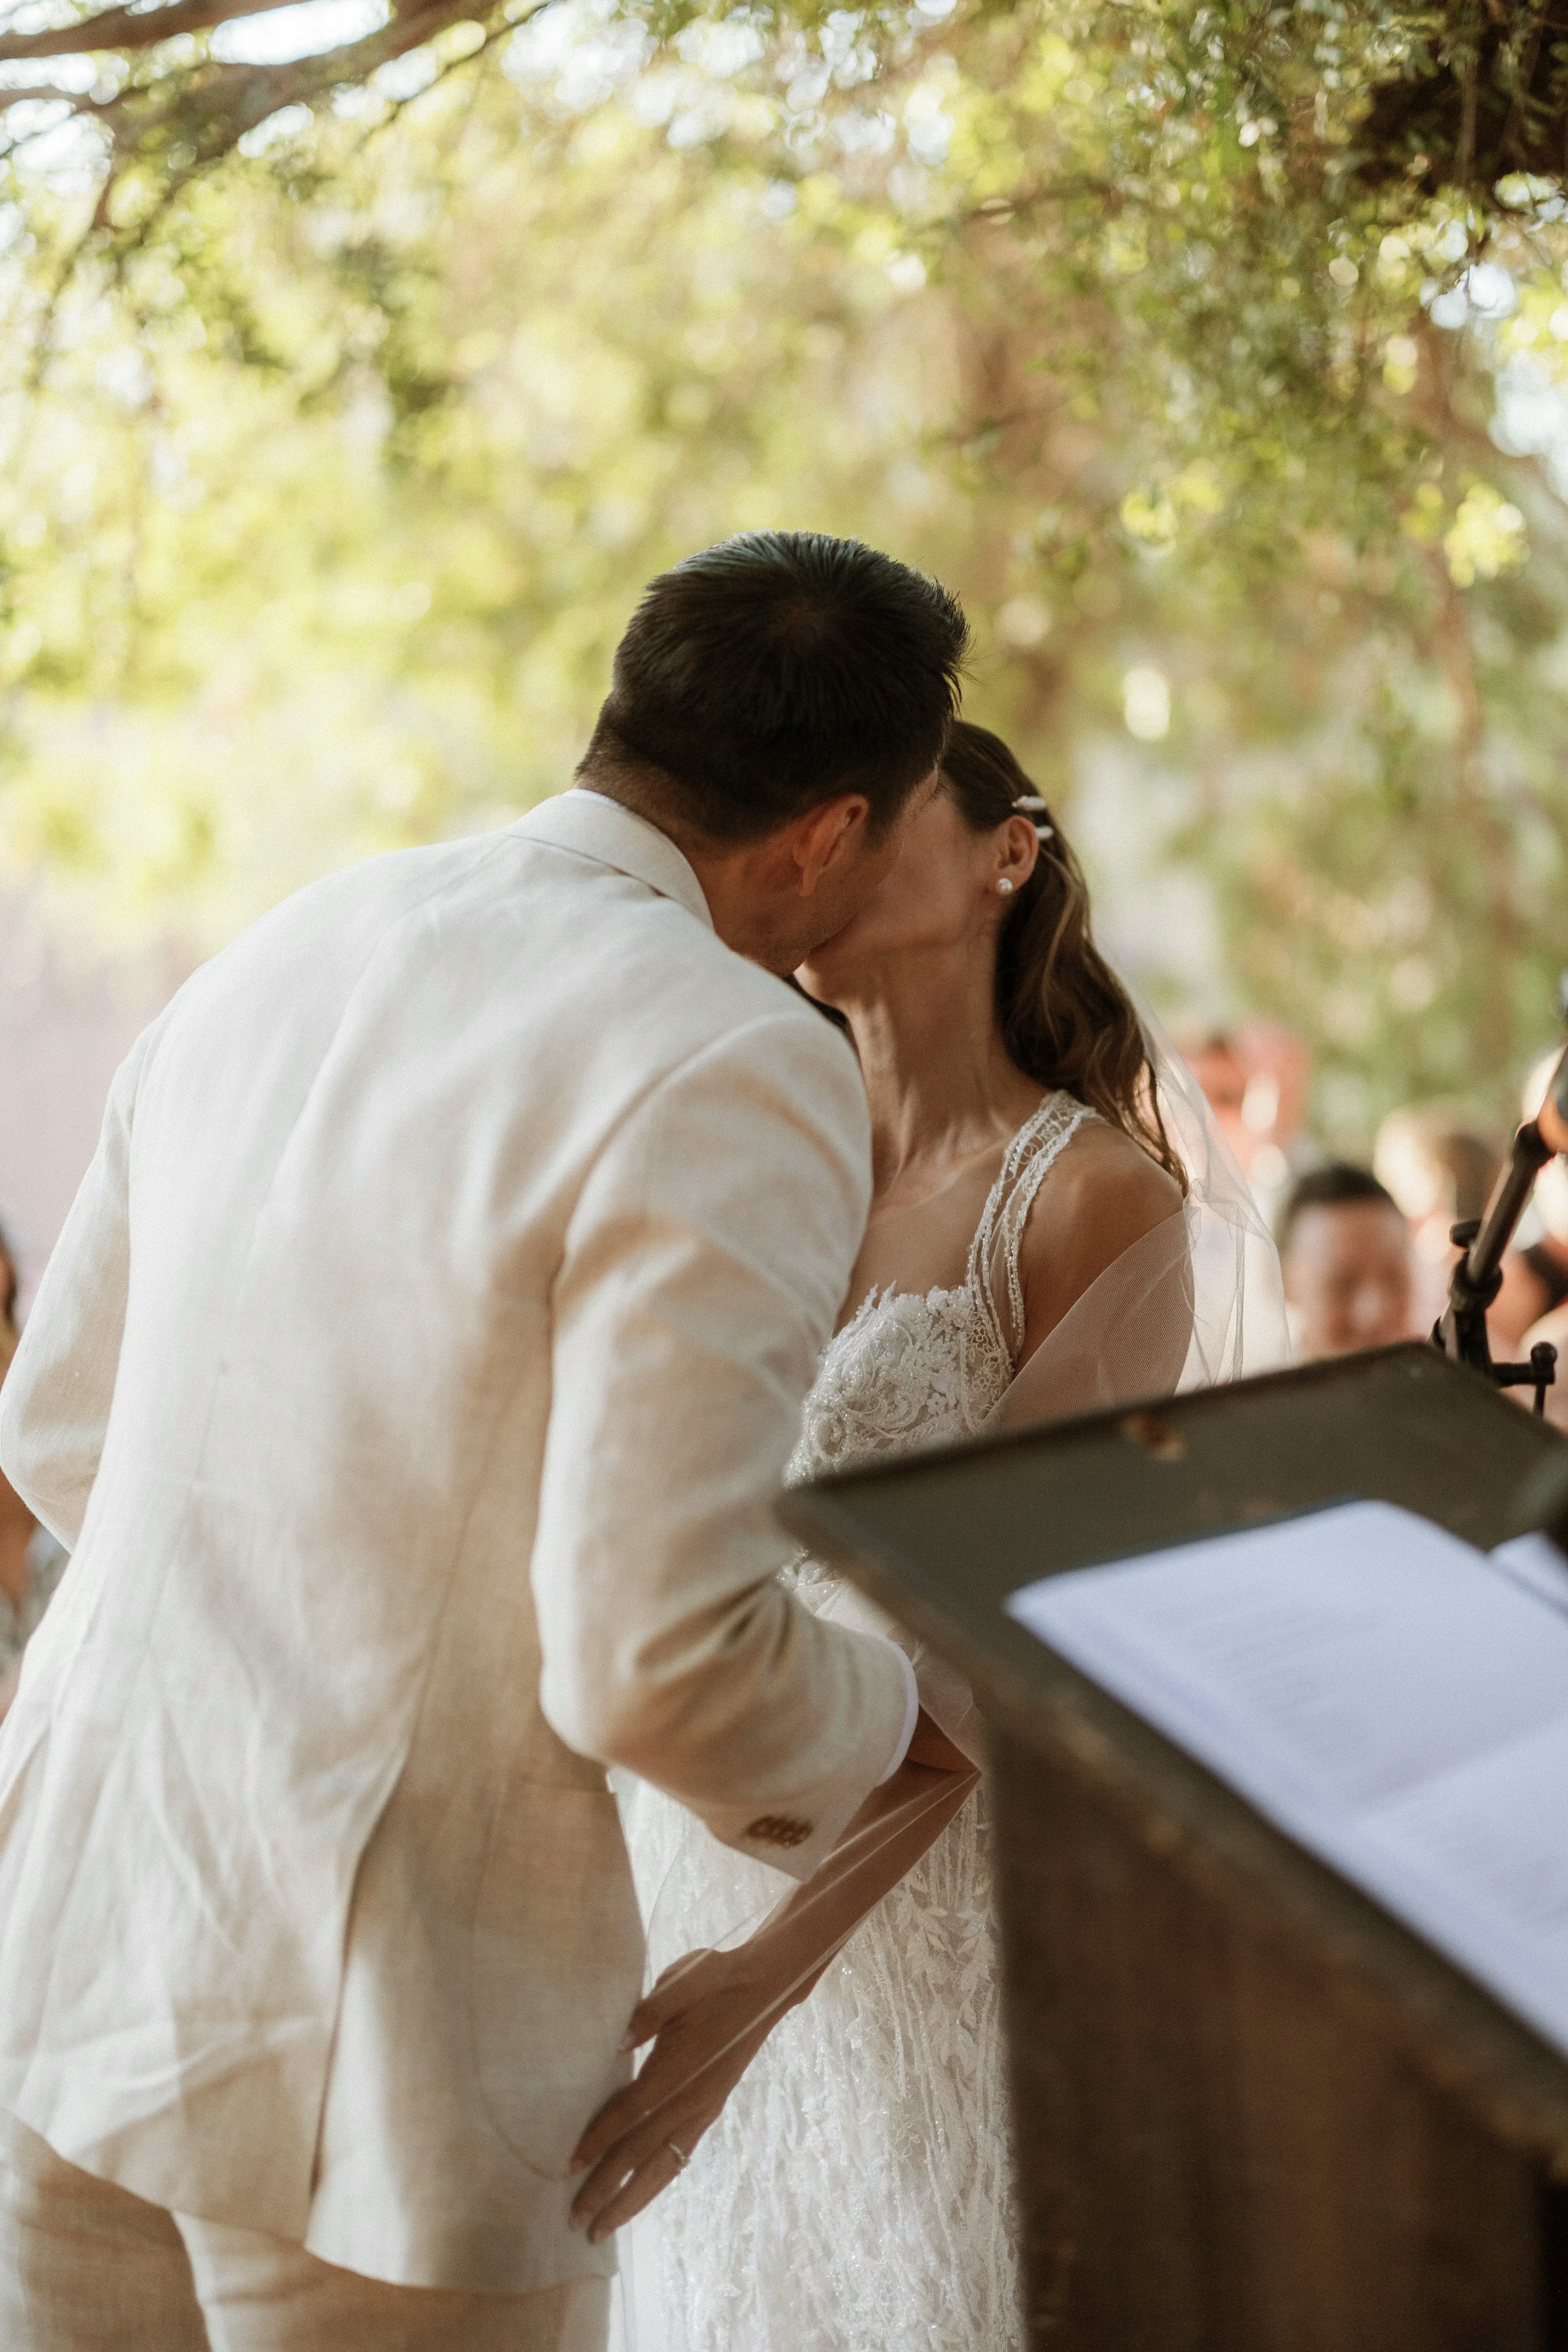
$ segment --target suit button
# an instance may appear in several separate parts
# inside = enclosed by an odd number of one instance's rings
[[[760,1817],[750,1824],[743,1833],[750,1840],[784,1848],[793,1848],[805,1842],[812,1834],[813,1823],[791,1817],[769,1814]]]

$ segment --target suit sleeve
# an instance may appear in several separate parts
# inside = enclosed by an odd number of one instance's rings
[[[576,1205],[554,1301],[552,1400],[531,1577],[542,1643],[542,1706],[558,1735],[577,1750],[628,1767],[685,1803],[723,1841],[804,1878],[825,1855],[907,1738],[909,1681],[901,1656],[878,1637],[822,1622],[789,1595],[775,1575],[795,1550],[770,1509],[799,1427],[802,1402],[846,1290],[869,1200],[867,1114],[858,1074],[840,1038],[793,1009],[755,1022],[700,1054],[659,1084],[602,1154]]]
[[[140,1038],[111,1085],[99,1146],[48,1264],[18,1348],[0,1391],[0,1467],[36,1517],[69,1550],[77,1546],[100,1455],[118,1370],[130,1276],[129,1194],[131,1128],[137,1084],[156,1024]]]

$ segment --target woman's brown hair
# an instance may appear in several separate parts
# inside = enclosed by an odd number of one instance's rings
[[[1004,919],[998,947],[995,1003],[1005,1045],[1015,1066],[1045,1087],[1064,1090],[1126,1134],[1186,1191],[1186,1174],[1164,1128],[1144,1034],[1132,1003],[1093,943],[1087,882],[1072,848],[1013,753],[998,736],[962,719],[952,730],[941,767],[944,786],[964,822],[974,833],[993,831],[1016,813],[1034,824],[1041,835],[1037,862]]]
[[[17,1310],[19,1278],[16,1264],[4,1232],[0,1229],[0,1377],[4,1376],[15,1354],[18,1342]]]

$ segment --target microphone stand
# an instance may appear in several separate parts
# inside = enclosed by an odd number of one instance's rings
[[[1501,1286],[1503,1256],[1542,1169],[1559,1150],[1568,1150],[1568,1052],[1565,1048],[1553,1073],[1538,1118],[1521,1126],[1483,1218],[1455,1224],[1450,1238],[1463,1253],[1451,1276],[1448,1307],[1433,1330],[1433,1342],[1452,1360],[1468,1364],[1501,1387],[1532,1386],[1537,1415],[1543,1415],[1547,1388],[1554,1383],[1557,1350],[1549,1341],[1537,1342],[1527,1363],[1494,1363],[1487,1333],[1487,1314]]]

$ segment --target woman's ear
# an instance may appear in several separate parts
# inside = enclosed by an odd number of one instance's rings
[[[1008,819],[998,834],[998,860],[991,886],[1004,897],[1010,896],[1021,889],[1033,872],[1038,856],[1039,842],[1033,824],[1021,815]]]

